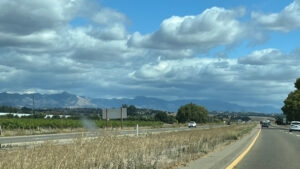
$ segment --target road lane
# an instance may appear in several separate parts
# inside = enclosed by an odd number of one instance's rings
[[[275,128],[269,127],[271,128],[263,128],[260,136],[257,140],[253,147],[241,162],[237,165],[236,169],[296,169],[300,168],[300,141],[299,132],[293,132],[291,133],[283,129]]]

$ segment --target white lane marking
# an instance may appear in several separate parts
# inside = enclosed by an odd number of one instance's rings
[[[291,132],[284,130],[280,130],[280,132],[288,134],[295,136],[300,137],[300,132],[298,132],[298,133],[294,131],[295,132]]]
[[[299,135],[295,133],[290,132],[288,133],[294,136],[300,137],[300,135]]]

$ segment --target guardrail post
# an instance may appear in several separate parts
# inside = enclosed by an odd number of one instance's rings
[[[0,124],[0,137],[2,134],[2,129]],[[0,144],[0,148],[2,148],[1,142]]]
[[[138,129],[138,125],[137,123],[136,130],[136,136],[138,137],[139,132]]]
[[[105,109],[106,113],[105,111],[106,115],[106,128],[108,128],[108,109]]]

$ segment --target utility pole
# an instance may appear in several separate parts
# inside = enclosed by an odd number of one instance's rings
[[[35,112],[34,113],[35,106],[34,95],[32,95],[32,113],[34,116]]]
[[[97,110],[98,119],[100,120],[103,119],[99,117],[101,117],[100,114],[100,109],[98,107]],[[103,109],[102,112],[103,114]]]
[[[121,129],[123,129],[123,108],[121,106]]]

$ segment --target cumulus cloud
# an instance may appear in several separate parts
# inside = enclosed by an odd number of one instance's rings
[[[275,49],[270,48],[268,49],[258,50],[244,57],[240,57],[238,60],[240,64],[258,65],[276,64],[279,64],[286,60],[284,60],[285,54],[280,51],[281,50]]]
[[[0,77],[0,89],[11,91],[19,91],[31,89],[50,91],[54,90],[59,91],[65,90],[76,91],[84,95],[89,95],[87,89],[102,90],[98,88],[117,86],[121,80],[125,77],[132,61],[127,60],[143,53],[139,49],[128,49],[127,44],[128,34],[124,25],[127,19],[125,15],[108,8],[93,8],[86,14],[82,15],[82,9],[84,11],[86,0],[47,0],[41,1],[35,0],[28,2],[16,0],[7,1],[5,0],[0,2]],[[98,25],[91,25],[74,27],[69,23],[78,16],[91,17],[86,19],[96,20]]]
[[[160,60],[156,63],[152,63],[143,65],[139,71],[133,72],[131,74],[132,77],[138,80],[146,80],[153,81],[157,80],[168,81],[172,80],[179,81],[186,80],[186,83],[197,81],[201,79],[204,81],[208,78],[205,77],[210,77],[209,79],[214,78],[221,78],[232,79],[224,76],[231,76],[230,70],[227,68],[231,67],[228,65],[234,64],[235,60],[221,60],[213,58],[190,58],[192,59],[174,60]]]
[[[291,85],[295,79],[300,73],[300,52],[297,50],[288,54],[284,53],[277,49],[263,49],[265,50],[256,51],[244,57],[236,59],[232,58],[195,58],[172,60],[159,60],[152,63],[146,64],[139,69],[130,73],[130,77],[138,82],[142,82],[144,86],[148,85],[153,87],[162,88],[168,86],[177,89],[176,95],[180,95],[187,97],[200,96],[204,98],[221,98],[226,100],[230,100],[234,102],[247,104],[250,99],[257,104],[261,101],[270,103],[275,106],[279,106],[286,95],[289,91],[293,90]]]
[[[57,34],[54,30],[47,30],[27,35],[16,35],[0,32],[0,47],[9,47],[28,48],[35,48],[35,49],[39,48],[43,48],[44,46],[48,46],[52,44],[57,38],[59,38]]]
[[[228,10],[223,8],[213,7],[214,8],[207,9],[199,15],[193,16],[186,16],[182,17],[176,16],[166,19],[161,23],[159,30],[151,34],[142,35],[138,32],[134,33],[128,42],[129,46],[138,47],[160,49],[174,49],[195,48],[206,51],[210,49],[219,45],[229,45],[234,43],[245,37],[245,32],[246,28],[236,19],[244,15],[245,11],[243,8],[232,10]]]
[[[127,43],[128,38],[117,35],[115,37],[111,37],[112,34],[107,34],[100,37],[95,37],[95,34],[91,35],[95,28],[79,28],[70,31],[64,36],[69,38],[69,42],[71,43],[66,46],[70,46],[69,50],[71,51],[69,56],[74,59],[81,62],[95,63],[100,62],[114,62],[117,64],[128,60],[143,55],[143,51],[139,49],[128,48]]]
[[[88,14],[83,15],[82,11],[86,10],[84,6],[86,0],[65,0],[59,1],[53,0],[22,2],[18,0],[13,1],[1,1],[0,8],[0,21],[3,21],[0,27],[0,46],[3,51],[7,49],[30,55],[41,55],[48,54],[52,57],[63,58],[72,58],[78,61],[85,61],[89,60],[98,61],[113,61],[126,59],[135,55],[139,50],[134,51],[127,48],[127,44],[128,34],[124,24],[128,18],[123,14],[108,8],[97,8],[90,10]],[[80,15],[89,17],[102,26],[89,25],[84,27],[71,27],[70,22]],[[38,60],[42,60],[41,56]],[[12,16],[13,19],[7,16]]]
[[[100,11],[93,15],[92,20],[96,23],[100,25],[113,25],[118,24],[116,25],[123,23],[129,23],[129,19],[122,13],[116,11],[109,8],[102,8]]]
[[[0,76],[1,82],[8,82],[11,78],[13,76],[17,74],[17,70],[14,68],[8,66],[2,65],[0,65]]]
[[[127,42],[127,38],[129,35],[125,27],[125,26],[116,24],[118,25],[115,25],[104,28],[92,28],[89,33],[90,35],[99,39],[106,40],[126,40]]]
[[[0,2],[0,23],[1,21],[0,30],[2,32],[23,35],[32,34],[32,33],[51,29],[55,27],[63,25],[69,22],[75,15],[81,5],[81,0],[44,0],[46,1],[34,0],[27,1],[19,0],[5,0]]]
[[[251,18],[256,22],[268,30],[278,31],[287,32],[297,29],[300,27],[300,0],[296,0],[290,4],[283,9],[280,13],[276,13],[266,14],[259,12],[252,12],[251,14]]]
[[[74,17],[78,15],[82,9],[83,3],[86,0],[46,0],[42,1],[36,0],[27,1],[17,0],[5,0],[0,2],[0,47],[10,47],[27,50],[33,50],[44,51],[56,46],[60,38],[64,38],[61,29],[67,29],[70,21],[74,19]]]
[[[51,55],[46,53],[42,54],[35,55],[33,54],[19,53],[14,51],[10,51],[1,56],[2,61],[1,62],[2,65],[5,65],[18,70],[24,70],[22,71],[45,73],[45,72],[50,73],[66,74],[71,73],[83,73],[89,67],[81,63],[76,62],[73,60],[67,57],[54,57]]]
[[[81,8],[88,1],[82,0],[34,0],[30,1],[10,0],[2,0],[0,4],[0,85],[1,91],[30,91],[53,92],[66,90],[81,95],[96,97],[133,97],[137,95],[156,96],[174,98],[218,98],[222,100],[258,103],[265,98],[277,102],[290,90],[289,86],[300,73],[299,61],[300,50],[298,49],[288,54],[273,48],[255,51],[246,56],[239,58],[231,58],[226,51],[217,52],[216,57],[202,57],[202,53],[220,46],[229,46],[249,38],[249,32],[259,36],[255,30],[250,30],[251,26],[247,25],[239,19],[245,14],[245,9],[241,8],[231,10],[217,7],[210,8],[195,16],[174,16],[166,19],[162,22],[158,31],[143,35],[138,32],[132,34],[127,30],[127,26],[130,22],[125,14],[109,8],[87,6],[90,10]],[[81,17],[91,22],[85,25],[71,25],[76,17]],[[268,93],[274,93],[271,97]],[[84,15],[82,10],[87,11]]]
[[[251,54],[239,58],[238,61],[240,64],[257,65],[272,65],[270,64],[277,65],[284,65],[291,66],[296,65],[300,63],[299,58],[300,60],[300,55],[299,57],[300,52],[297,49],[290,54],[286,54],[279,50],[277,49],[270,48],[266,49],[253,51]]]

